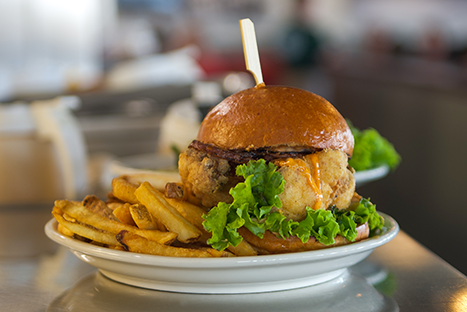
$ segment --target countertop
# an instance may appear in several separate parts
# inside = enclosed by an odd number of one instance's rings
[[[232,295],[215,295],[181,294],[143,289],[125,285],[110,280],[102,275],[93,267],[79,260],[67,249],[57,245],[46,238],[41,227],[26,226],[29,218],[41,222],[51,218],[44,206],[42,218],[28,210],[20,211],[2,211],[1,217],[2,223],[0,263],[0,311],[9,311],[192,311],[309,311],[312,306],[314,311],[333,311],[337,310],[358,311],[467,311],[467,278],[439,257],[413,239],[402,230],[393,241],[377,249],[364,261],[352,267],[344,274],[335,280],[323,284],[287,291],[254,294]],[[20,253],[22,246],[27,246],[21,241],[15,241],[16,233],[23,233],[23,237],[35,237],[36,254]]]

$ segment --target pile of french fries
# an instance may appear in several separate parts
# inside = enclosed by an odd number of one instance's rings
[[[167,197],[164,193],[165,184],[160,182],[157,177],[149,174],[120,175],[112,180],[112,191],[108,194],[105,202],[93,195],[89,195],[81,202],[62,200],[55,201],[52,213],[58,223],[58,230],[61,234],[93,244],[114,249],[153,255],[180,257],[213,257],[252,256],[258,254],[247,242],[243,241],[236,247],[231,246],[226,251],[218,251],[208,246],[207,241],[210,237],[210,233],[206,232],[202,226],[204,209],[186,201]]]

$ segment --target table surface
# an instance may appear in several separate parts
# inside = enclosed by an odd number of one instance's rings
[[[314,311],[431,311],[467,311],[467,278],[443,260],[410,237],[403,231],[391,242],[377,249],[364,261],[350,268],[344,275],[333,281],[323,284],[294,290],[257,294],[229,295],[210,295],[180,294],[143,289],[120,284],[106,278],[93,267],[76,258],[67,248],[56,245],[45,237],[42,226],[28,226],[27,219],[21,220],[24,232],[29,233],[27,243],[13,240],[12,230],[20,228],[14,222],[21,215],[13,213],[2,213],[0,217],[0,311],[158,311],[309,311],[312,306]],[[32,243],[38,254],[20,253],[27,246],[30,251]],[[29,211],[28,216],[37,222],[30,224],[37,224],[38,217]],[[31,242],[31,233],[34,233],[35,241]],[[50,213],[43,217],[50,218]]]

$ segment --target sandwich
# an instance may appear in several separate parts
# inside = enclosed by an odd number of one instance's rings
[[[243,239],[251,244],[259,254],[271,254],[312,250],[348,244],[368,238],[370,234],[382,228],[383,220],[369,199],[363,198],[355,192],[354,170],[349,165],[354,146],[354,138],[345,120],[333,105],[324,98],[306,90],[282,86],[266,86],[262,84],[234,94],[226,98],[208,113],[201,124],[197,137],[179,157],[179,170],[183,187],[183,195],[187,200],[206,208],[203,227],[212,234],[207,243],[219,250],[238,245]]]

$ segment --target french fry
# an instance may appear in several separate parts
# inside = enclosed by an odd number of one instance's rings
[[[180,177],[178,173],[162,172],[156,172],[152,173],[137,173],[129,175],[122,175],[112,180],[112,189],[111,196],[132,204],[138,203],[138,199],[134,196],[134,192],[139,185],[144,182],[150,183],[155,189],[160,190],[164,190],[167,183],[175,181],[180,181]]]
[[[53,215],[60,225],[66,228],[70,231],[81,236],[103,244],[110,245],[119,245],[115,235],[107,232],[79,222],[71,222],[64,219],[59,213],[53,212]]]
[[[205,232],[204,228],[202,224],[204,221],[203,214],[207,213],[205,210],[198,206],[192,204],[188,202],[171,198],[164,197],[166,201],[178,211],[182,216],[199,229],[204,232]]]
[[[107,204],[115,202],[118,203],[125,203],[116,197],[114,195],[112,191],[109,191],[107,194],[107,200],[106,202]]]
[[[165,198],[169,204],[175,208],[189,221],[204,233],[199,239],[201,241],[205,243],[212,236],[206,232],[202,224],[205,221],[202,215],[206,213],[206,211],[200,207],[185,201],[180,200],[171,198]],[[230,245],[227,249],[232,252],[237,256],[253,256],[258,254],[251,245],[247,242],[243,240],[240,244],[235,247]]]
[[[148,240],[140,236],[130,232],[126,231],[121,231],[116,237],[118,241],[126,250],[134,252],[155,255],[163,256],[182,257],[195,257],[199,258],[227,256],[229,254],[222,252],[215,250],[209,251],[201,249],[197,249],[187,248],[168,246],[156,243]]]
[[[61,211],[60,216],[61,214],[63,218],[67,221],[72,222],[76,222],[76,219]]]
[[[227,249],[231,252],[236,256],[253,256],[257,255],[257,252],[247,241],[243,240],[236,246],[229,245]],[[211,233],[204,231],[202,235],[198,238],[198,243],[201,243],[207,246],[208,245],[207,240],[211,238]]]
[[[199,237],[197,242],[203,244],[207,246],[208,245],[207,240],[211,238],[212,237],[211,233],[204,231],[202,235]]]
[[[121,177],[114,178],[112,181],[112,195],[123,201],[129,203],[134,204],[138,203],[138,199],[136,197],[134,193],[137,188],[138,188],[138,184],[133,183],[128,181],[126,176],[119,176]]]
[[[119,201],[117,202],[106,202],[106,203],[109,208],[109,209],[114,210],[124,205],[126,203]]]
[[[125,176],[125,179],[130,183],[137,185],[139,185],[144,182],[148,182],[156,189],[160,191],[164,191],[167,183],[172,182],[180,182],[181,180],[180,176],[178,172],[162,172],[154,172],[136,173],[130,174]]]
[[[153,241],[163,244],[170,244],[177,238],[177,234],[173,232],[163,232],[155,230],[146,230],[142,229],[105,218],[105,217],[92,213],[79,204],[64,200],[57,200],[55,203],[55,208],[59,209],[76,219],[79,222],[84,223],[113,234],[117,234],[122,230],[127,230]]]
[[[229,245],[229,247],[227,249],[237,256],[256,256],[257,254],[256,250],[247,242],[244,240],[242,240],[238,245],[234,247],[235,246]]]
[[[82,202],[62,200],[56,200],[52,213],[57,221],[58,232],[98,246],[103,246],[113,249],[165,256],[184,257],[206,257],[251,256],[257,254],[251,245],[244,240],[236,247],[230,246],[226,251],[218,251],[208,246],[207,241],[211,236],[203,227],[203,216],[206,212],[203,208],[190,202],[181,200],[183,193],[183,186],[176,182],[170,183],[169,191],[173,196],[165,195],[167,182],[177,181],[176,179],[164,180],[159,173],[141,173],[120,176],[112,180],[112,191],[107,195],[108,199],[106,203],[93,195],[86,196]]]
[[[89,211],[107,218],[111,220],[118,221],[118,219],[113,215],[113,211],[109,208],[108,208],[106,204],[96,196],[94,195],[87,195],[82,202],[82,205]]]
[[[92,240],[85,237],[79,235],[75,233],[74,232],[73,238],[83,242],[89,243],[93,241]],[[112,245],[107,245],[110,246]]]
[[[123,251],[127,251],[123,246],[119,245],[115,246],[109,246],[110,249],[118,250]]]
[[[113,210],[113,214],[121,223],[129,225],[136,226],[136,224],[132,217],[131,213],[130,212],[130,208],[131,204],[127,203],[121,205]]]
[[[136,204],[129,206],[129,212],[134,222],[138,228],[143,229],[149,230],[158,229],[156,224],[153,219],[151,215],[148,211],[145,206],[139,204]]]
[[[164,224],[169,231],[174,232],[178,234],[178,240],[184,243],[189,243],[197,240],[201,236],[202,232],[196,227],[188,221],[173,207],[165,200],[163,194],[155,189],[149,182],[143,182],[135,192],[137,198],[148,210],[152,215]]]
[[[204,250],[209,253],[214,257],[234,257],[235,255],[227,251],[219,251],[215,249],[211,248],[205,248],[201,249]]]
[[[211,237],[210,233],[206,233],[202,224],[205,219],[201,216],[207,212],[200,207],[192,204],[188,202],[170,198],[165,199],[174,207],[188,220],[204,233],[202,237],[198,240],[205,242]],[[254,256],[258,254],[251,245],[243,239],[236,247],[229,245],[228,250],[232,252],[237,256]]]
[[[153,220],[155,224],[156,224],[159,231],[167,232],[168,231],[165,225],[158,219],[154,217],[153,216]]]
[[[178,199],[182,200],[184,197],[185,191],[182,183],[176,183],[170,182],[166,184],[165,189],[165,194],[164,192],[165,197],[170,198]]]
[[[57,230],[62,234],[66,236],[73,237],[74,235],[74,233],[64,226],[62,224],[58,223]]]
[[[119,197],[123,200],[125,200],[129,203],[133,204],[137,204],[139,202],[134,193],[140,184],[137,179],[132,180],[132,182],[128,181],[130,176],[122,175],[112,180],[112,187],[113,189],[112,196]],[[155,225],[155,229],[166,232],[167,230],[165,226],[157,219],[154,219],[153,221]]]

